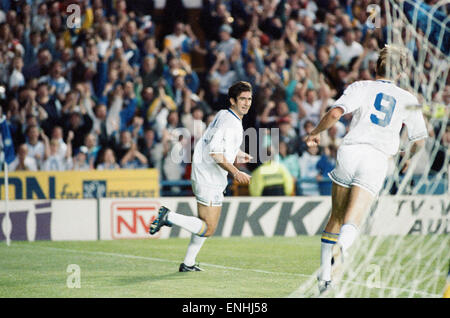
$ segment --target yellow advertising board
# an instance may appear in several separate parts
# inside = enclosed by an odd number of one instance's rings
[[[114,198],[141,197],[159,197],[159,184],[158,171],[154,169],[126,170],[118,169],[120,170],[109,170],[101,171],[97,170],[87,171],[39,171],[35,172],[25,171],[10,172],[8,175],[9,191],[9,198],[12,200],[27,199],[76,199],[106,197]],[[4,173],[0,173],[0,196],[3,201],[4,198]]]

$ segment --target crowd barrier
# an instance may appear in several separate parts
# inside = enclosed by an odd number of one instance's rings
[[[175,198],[110,198],[67,200],[16,200],[9,202],[10,218],[12,226],[11,240],[98,240],[190,237],[188,232],[176,226],[170,228],[165,227],[155,236],[148,235],[148,226],[155,217],[160,206],[163,205],[174,211],[187,215],[196,215],[196,202],[194,197],[179,197]],[[327,221],[331,207],[330,197],[311,197],[227,197],[224,202],[221,215],[215,235],[222,237],[280,236],[317,235],[321,233]],[[450,199],[448,195],[419,196],[381,196],[373,210],[368,226],[364,231],[366,235],[446,234],[450,233]],[[5,240],[5,208],[3,203],[0,207],[0,240]]]

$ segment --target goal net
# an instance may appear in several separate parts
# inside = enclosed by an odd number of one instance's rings
[[[382,23],[387,35],[387,44],[398,47],[403,53],[392,57],[387,64],[388,75],[401,87],[413,93],[419,100],[419,105],[410,105],[411,108],[421,107],[425,116],[430,136],[426,141],[426,147],[412,158],[409,168],[405,173],[401,170],[409,154],[411,144],[407,142],[407,134],[402,130],[402,142],[399,154],[392,159],[391,166],[385,186],[361,227],[361,234],[350,249],[346,259],[342,278],[330,292],[319,295],[316,276],[317,271],[296,290],[289,297],[442,297],[450,264],[450,193],[448,189],[450,148],[450,126],[448,122],[450,94],[449,86],[450,46],[450,1],[437,1],[431,6],[421,1],[409,0],[383,0],[382,5]]]

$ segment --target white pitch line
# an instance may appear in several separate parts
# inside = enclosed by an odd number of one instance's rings
[[[178,264],[181,262],[166,259],[150,257],[133,255],[127,254],[114,253],[98,251],[86,251],[70,249],[53,247],[41,246],[33,246],[33,249],[37,247],[43,249],[62,251],[73,253],[81,253],[94,255],[107,256],[111,256],[123,258],[136,259],[146,260],[150,261],[170,263]],[[313,277],[310,275],[302,274],[298,273],[276,272],[269,271],[256,269],[250,269],[226,266],[214,264],[205,263],[201,263],[202,266],[213,267],[222,269],[226,270],[243,271],[248,271],[265,274],[294,276],[308,278]]]
[[[55,250],[68,252],[73,253],[81,253],[95,255],[106,256],[110,256],[133,259],[138,259],[159,262],[178,264],[180,262],[166,259],[134,255],[126,254],[114,253],[98,251],[84,251],[62,248],[51,247],[43,246],[33,246],[33,249],[37,247],[43,249]],[[284,275],[301,277],[310,278],[315,276],[311,275],[297,273],[275,272],[263,270],[255,269],[249,269],[234,267],[230,267],[216,264],[202,263],[202,266],[213,267],[222,269],[226,270],[243,271],[247,271],[265,274],[276,275]],[[418,294],[421,294],[425,296],[437,297],[441,297],[441,295],[435,294],[419,291],[414,291]],[[382,289],[393,289],[409,292],[412,291],[408,289],[391,287],[387,286]],[[292,297],[296,293],[297,289],[286,297]],[[348,281],[353,284],[365,286],[365,285],[360,283]],[[18,246],[17,244],[12,246]]]

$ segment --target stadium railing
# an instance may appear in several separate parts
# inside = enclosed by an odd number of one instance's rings
[[[181,196],[192,196],[191,184],[191,180],[160,180],[160,197]],[[433,175],[428,175],[428,181],[419,188],[418,194],[425,195],[436,195],[448,193],[448,182],[447,178],[438,178]],[[328,177],[324,177],[321,181],[318,181],[314,178],[302,178],[296,181],[296,195],[302,195],[301,188],[302,183],[318,183],[321,187],[321,195],[330,195],[331,181]],[[416,185],[422,177],[421,175],[415,175],[412,179]],[[229,186],[232,185],[230,181]]]

